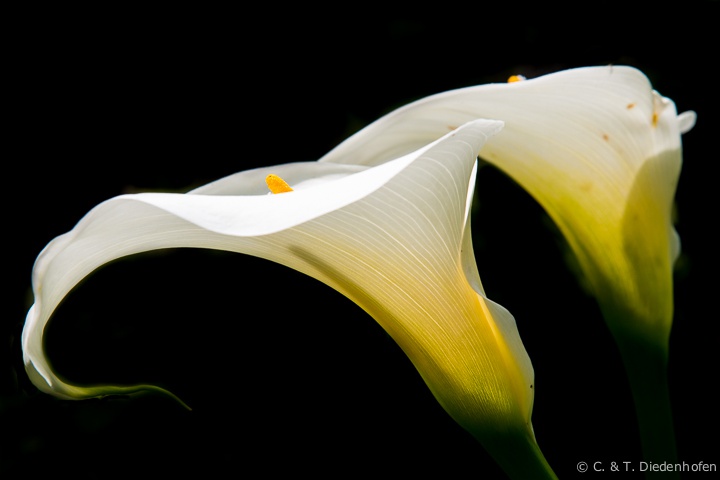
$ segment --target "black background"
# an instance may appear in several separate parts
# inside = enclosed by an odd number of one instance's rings
[[[530,77],[577,66],[627,64],[644,70],[660,93],[674,100],[679,111],[696,110],[698,125],[684,137],[684,164],[677,195],[678,224],[684,250],[676,272],[676,306],[669,371],[680,459],[720,464],[715,387],[718,366],[717,261],[715,250],[717,148],[711,144],[718,126],[715,76],[717,0],[683,2],[666,11],[649,3],[578,3],[572,7],[473,4],[399,8],[297,6],[243,9],[115,7],[22,11],[8,17],[11,32],[4,76],[9,79],[5,160],[5,279],[0,378],[1,478],[67,472],[79,479],[147,473],[170,474],[199,470],[209,475],[306,474],[342,478],[354,472],[403,475],[442,472],[443,478],[504,478],[479,445],[443,412],[400,349],[363,311],[328,287],[286,268],[242,255],[190,250],[141,255],[103,267],[89,278],[60,307],[48,331],[48,351],[59,372],[74,382],[160,383],[192,405],[192,413],[163,397],[119,398],[69,403],[38,392],[24,374],[19,343],[24,317],[31,303],[30,274],[35,257],[50,239],[67,231],[94,205],[120,193],[149,190],[182,191],[232,173],[257,166],[317,159],[350,134],[390,110],[417,98],[453,88],[499,81],[517,73]],[[575,472],[578,461],[636,462],[641,459],[629,390],[617,352],[593,300],[585,295],[563,261],[564,252],[551,225],[536,203],[500,173],[488,168],[478,178],[474,241],[478,265],[488,296],[512,311],[536,371],[535,432],[546,457],[561,478],[610,476]]]

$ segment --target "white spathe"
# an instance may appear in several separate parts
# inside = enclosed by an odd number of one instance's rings
[[[475,120],[410,154],[371,167],[313,162],[282,165],[239,173],[184,194],[144,193],[118,196],[95,207],[70,232],[53,240],[38,257],[32,277],[36,300],[28,314],[23,336],[26,369],[37,387],[62,398],[83,398],[153,388],[148,386],[77,386],[65,382],[51,369],[43,349],[43,331],[54,309],[78,282],[98,267],[123,256],[161,248],[188,247],[219,249],[258,256],[294,268],[327,284],[349,297],[376,319],[409,356],[441,404],[466,428],[484,424],[488,428],[501,428],[509,422],[528,429],[532,407],[533,370],[510,313],[484,296],[472,250],[469,217],[477,166],[476,157],[484,142],[502,128],[501,121]],[[293,185],[294,191],[270,196],[264,192],[264,177],[272,171]]]
[[[491,118],[503,121],[505,126],[480,152],[481,157],[509,175],[540,203],[559,227],[576,256],[583,272],[602,308],[611,328],[629,335],[646,337],[652,343],[666,349],[673,315],[672,268],[680,250],[679,238],[673,226],[671,212],[682,161],[681,136],[693,127],[697,115],[691,111],[677,115],[674,103],[654,90],[646,76],[635,68],[624,66],[602,66],[567,70],[524,81],[468,87],[426,97],[396,110],[374,122],[333,149],[320,162],[374,165],[412,150],[471,119]]]

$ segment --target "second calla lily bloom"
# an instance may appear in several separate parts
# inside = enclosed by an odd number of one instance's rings
[[[485,446],[507,472],[518,478],[551,478],[555,477],[536,445],[531,425],[533,398],[533,369],[510,313],[484,295],[473,253],[469,218],[478,154],[486,139],[501,130],[502,122],[475,120],[414,152],[372,167],[321,162],[289,164],[238,173],[185,194],[146,193],[114,197],[91,210],[72,231],[53,240],[37,258],[33,281],[36,300],[28,315],[22,338],[26,368],[33,382],[43,391],[68,399],[126,393],[152,387],[81,386],[65,383],[52,369],[43,350],[43,331],[53,311],[74,286],[96,268],[119,257],[159,248],[188,247],[219,249],[253,255],[283,264],[320,280],[347,296],[371,315],[403,349],[444,409]],[[271,189],[286,193],[268,194],[265,179],[273,173]]]
[[[477,118],[492,118],[506,122],[503,130],[482,148],[481,157],[505,172],[533,196],[557,223],[578,258],[584,272],[604,307],[609,310],[621,309],[608,316],[621,316],[619,328],[647,338],[666,349],[672,317],[671,267],[679,252],[679,240],[672,224],[671,210],[681,164],[681,134],[691,129],[696,118],[693,111],[678,116],[674,104],[654,91],[644,73],[630,67],[608,66],[568,70],[529,80],[464,88],[431,96],[405,106],[381,118],[338,146],[319,161],[372,165],[413,150],[465,122]]]
[[[674,459],[674,444],[665,373],[673,315],[673,265],[681,249],[671,213],[682,161],[681,135],[691,129],[696,119],[693,111],[678,115],[673,102],[654,91],[646,75],[626,65],[572,69],[524,81],[470,87],[437,94],[404,106],[373,123],[331,151],[322,161],[371,165],[413,149],[472,118],[492,118],[504,121],[506,127],[479,152],[481,157],[509,175],[541,204],[566,238],[621,350],[633,390],[647,459],[660,462]],[[361,158],[348,156],[349,151],[360,152]]]

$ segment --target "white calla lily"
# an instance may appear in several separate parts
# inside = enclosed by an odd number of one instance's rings
[[[503,120],[505,128],[482,148],[480,156],[510,176],[541,204],[566,238],[619,346],[629,374],[647,456],[654,461],[670,461],[674,456],[673,435],[665,373],[673,314],[673,265],[681,248],[670,214],[682,163],[681,136],[695,124],[695,113],[691,111],[678,115],[673,102],[654,91],[647,77],[638,70],[624,65],[575,69],[511,83],[482,85],[445,92],[411,103],[374,122],[335,148],[319,161],[373,165],[411,150],[475,117]]]
[[[476,119],[413,152],[369,166],[324,162],[298,163],[241,172],[185,194],[144,193],[118,196],[95,207],[70,232],[53,240],[37,258],[33,279],[35,302],[27,317],[22,340],[26,370],[39,389],[68,400],[158,388],[150,386],[78,386],[63,381],[51,367],[43,349],[43,333],[53,311],[74,286],[98,267],[123,256],[161,248],[188,247],[219,249],[252,255],[280,263],[311,276],[338,290],[367,311],[400,345],[445,410],[484,445],[508,473],[519,478],[555,478],[534,439],[531,424],[533,400],[533,370],[510,312],[485,297],[473,255],[469,216],[479,152],[488,137],[499,132],[502,122]],[[291,184],[293,192],[268,195],[264,178],[272,172]]]
[[[162,194],[124,195],[94,208],[73,230],[50,243],[39,257],[34,272],[35,305],[30,310],[22,337],[27,371],[39,389],[66,398],[82,398],[156,387],[82,387],[61,382],[47,362],[42,345],[44,327],[59,302],[87,273],[115,258],[160,247],[205,247],[246,253],[281,263],[325,282],[359,304],[387,330],[409,356],[440,403],[459,423],[474,434],[512,476],[553,475],[536,446],[530,425],[532,370],[510,314],[485,297],[472,253],[468,219],[476,153],[518,182],[542,205],[566,237],[618,343],[628,369],[648,460],[671,461],[674,449],[665,371],[672,315],[672,267],[679,251],[679,240],[671,221],[671,209],[681,164],[681,135],[693,127],[694,112],[677,115],[674,104],[654,91],[645,75],[630,67],[607,66],[569,70],[530,80],[465,88],[428,97],[394,111],[347,139],[318,162],[286,165],[236,174],[184,195]],[[270,172],[288,180],[294,192],[267,196],[263,179]],[[504,128],[483,144],[486,136],[495,133],[500,124],[477,119],[488,118],[504,121]]]

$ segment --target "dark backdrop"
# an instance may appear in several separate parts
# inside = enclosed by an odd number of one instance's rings
[[[443,412],[395,343],[355,305],[324,285],[283,267],[237,254],[189,250],[142,255],[107,266],[91,276],[60,307],[48,333],[48,349],[59,371],[74,382],[152,382],[168,387],[194,407],[190,413],[162,396],[67,402],[39,393],[23,373],[19,337],[30,300],[30,275],[34,259],[47,242],[68,230],[96,203],[128,191],[157,190],[181,191],[253,166],[317,159],[348,135],[392,109],[420,97],[452,88],[504,80],[511,74],[537,75],[577,66],[627,64],[642,69],[661,93],[675,100],[679,111],[697,110],[698,125],[684,137],[684,165],[677,196],[678,225],[684,248],[676,276],[676,315],[671,345],[670,376],[680,458],[718,464],[717,415],[712,393],[718,365],[717,262],[712,231],[717,215],[714,178],[718,158],[710,143],[718,126],[713,69],[718,43],[709,25],[717,18],[718,1],[686,1],[666,11],[652,3],[633,12],[622,3],[581,3],[582,7],[457,5],[402,9],[273,7],[267,11],[129,7],[24,11],[11,17],[13,35],[9,45],[8,148],[5,152],[6,248],[0,411],[0,473],[4,479],[64,471],[79,479],[152,472],[174,474],[200,469],[210,475],[261,472],[345,477],[348,472],[380,472],[405,476],[442,470],[445,477],[502,478],[502,474],[477,443]],[[563,262],[563,251],[547,218],[533,200],[500,173],[487,168],[478,179],[479,214],[474,220],[478,265],[488,295],[513,312],[536,371],[535,431],[542,450],[561,478],[574,478],[578,462],[641,460],[629,390],[616,350],[593,300],[584,294]]]

